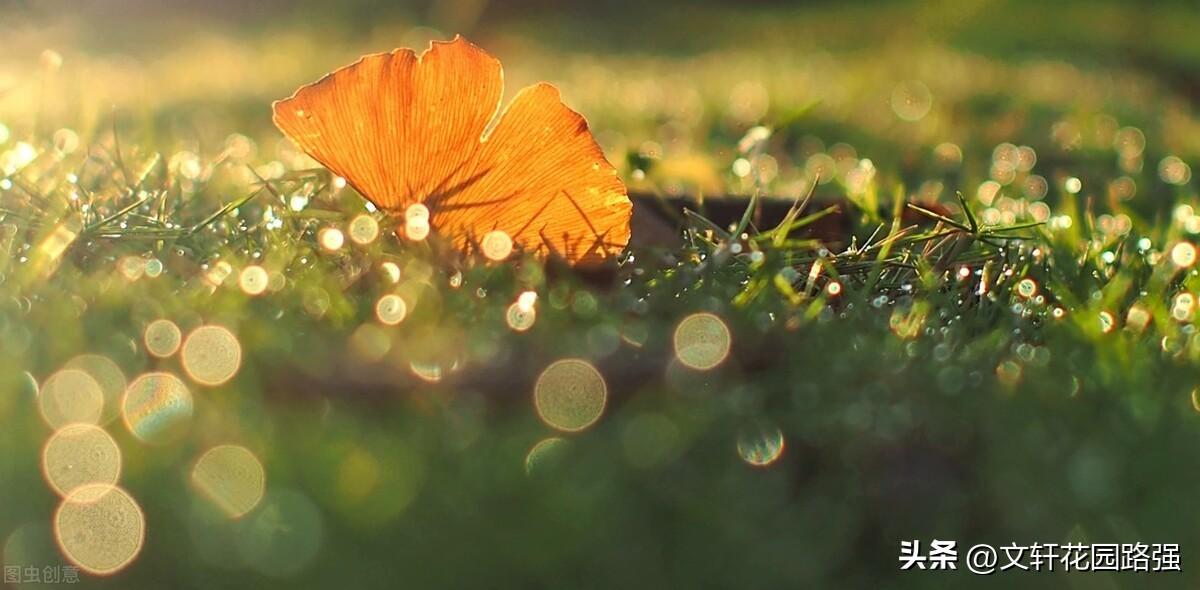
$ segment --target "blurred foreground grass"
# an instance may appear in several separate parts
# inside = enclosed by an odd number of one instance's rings
[[[1200,19],[1184,2],[1151,10],[1125,4],[992,2],[916,5],[901,2],[862,7],[671,10],[593,22],[568,11],[481,21],[471,36],[504,60],[509,89],[549,78],[584,115],[632,188],[661,193],[805,195],[820,178],[812,213],[827,199],[847,199],[855,240],[845,251],[799,241],[727,240],[697,220],[678,251],[636,251],[612,289],[546,274],[538,264],[446,266],[426,248],[405,247],[353,192],[319,171],[270,127],[268,102],[363,52],[423,43],[438,33],[400,15],[359,29],[335,15],[318,28],[300,14],[237,30],[165,19],[156,27],[15,13],[0,70],[0,525],[5,565],[62,564],[50,524],[60,500],[43,481],[40,450],[51,434],[37,403],[56,371],[82,365],[110,395],[102,417],[115,417],[122,382],[159,371],[183,378],[192,402],[105,424],[123,456],[120,484],[142,507],[148,532],[138,559],[113,578],[84,578],[89,586],[381,586],[398,580],[415,587],[939,587],[946,584],[1117,587],[1194,586],[1200,512],[1195,507],[1200,336],[1195,332],[1197,201],[1190,165],[1200,153],[1194,94],[1175,74],[1200,60],[1187,25]],[[1133,575],[898,572],[899,541],[936,538],[972,543],[1180,542],[1184,573]],[[544,369],[562,358],[587,359],[607,383],[601,419],[579,433],[555,431],[534,411],[534,383]],[[895,199],[918,203],[938,201],[989,228],[1020,226],[1024,240],[972,243],[946,222],[935,238],[890,241]],[[206,486],[192,471],[201,454],[222,443],[244,446],[265,469],[265,495],[246,516],[227,518],[243,488]],[[176,352],[163,318],[186,336],[204,324],[227,327],[237,344]],[[698,312],[715,314],[691,356],[676,353],[676,327]],[[740,151],[738,142],[758,124],[774,130],[768,137]],[[77,359],[98,354],[119,368],[117,377]],[[711,371],[693,368],[720,357],[727,326],[731,353]],[[587,404],[542,411],[575,419]]]

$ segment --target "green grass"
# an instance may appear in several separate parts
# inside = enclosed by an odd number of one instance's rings
[[[0,101],[0,166],[25,151],[34,156],[4,169],[0,205],[0,531],[5,564],[61,564],[49,527],[59,498],[43,483],[38,453],[50,433],[36,409],[37,387],[79,353],[108,356],[129,379],[151,370],[186,376],[178,356],[160,360],[148,355],[141,337],[150,321],[167,317],[184,330],[219,323],[236,333],[244,357],[235,378],[214,388],[188,381],[195,407],[186,435],[162,445],[143,444],[118,420],[107,426],[125,457],[120,483],[142,505],[148,529],[144,551],[121,575],[86,581],[104,587],[378,587],[397,581],[415,587],[899,587],[1182,587],[1194,585],[1200,542],[1197,373],[1200,345],[1187,295],[1200,292],[1197,270],[1174,263],[1175,246],[1196,242],[1196,182],[1166,183],[1158,166],[1169,155],[1197,163],[1195,104],[1155,70],[1108,60],[1108,49],[1079,53],[1074,37],[1109,38],[1110,19],[1055,41],[1006,11],[991,39],[962,35],[987,9],[957,24],[914,45],[903,34],[863,48],[854,32],[883,30],[912,7],[898,2],[873,15],[829,6],[744,15],[728,42],[697,49],[665,32],[658,53],[565,44],[530,18],[479,31],[496,41],[513,84],[551,77],[588,119],[632,189],[774,195],[796,200],[793,232],[691,216],[678,249],[636,249],[608,287],[530,261],[454,263],[435,247],[407,245],[385,230],[371,243],[323,250],[317,235],[368,212],[363,200],[284,146],[268,122],[268,101],[374,42],[342,31],[324,54],[301,42],[288,50],[323,56],[244,86],[196,74],[208,58],[228,69],[228,80],[250,81],[271,58],[272,30],[231,35],[218,50],[186,37],[172,56],[144,62],[138,75],[153,82],[137,101],[122,88],[95,87],[115,61],[85,38],[58,72],[36,72]],[[1183,574],[967,574],[897,571],[900,540],[935,538],[974,543],[1180,542]],[[537,418],[533,382],[552,361],[587,358],[607,380],[608,402],[600,421],[581,433],[558,433]],[[247,446],[265,465],[268,495],[252,514],[232,523],[188,481],[192,464],[203,451],[223,442]],[[715,313],[731,330],[732,354],[714,371],[688,370],[673,353],[672,333],[683,317]],[[1034,148],[1038,163],[1016,173],[995,198],[979,192],[1005,142]],[[922,79],[935,98],[917,123],[900,120],[888,103],[898,83]],[[801,231],[835,200],[843,205],[848,244],[816,244]],[[519,333],[506,323],[507,308],[528,289],[538,293],[533,328]],[[1164,63],[1192,63],[1193,45],[1177,34],[1145,46]],[[847,153],[855,159],[809,194],[815,153]],[[818,15],[829,44],[764,33]],[[250,296],[238,287],[238,273],[252,264],[278,276],[264,295]],[[379,323],[374,305],[389,292],[409,301],[408,316],[395,327]],[[1113,139],[1126,127],[1139,129],[1146,142],[1136,161],[1122,161]],[[758,111],[729,96],[749,80],[771,97]],[[743,153],[737,142],[759,122],[775,129],[769,140]],[[693,41],[721,28],[699,16],[680,29]],[[531,447],[550,436],[567,441],[526,466]],[[1010,50],[1026,34],[1046,40],[1038,54]],[[781,441],[784,452],[765,468],[749,462]],[[761,173],[740,177],[731,171],[740,157]],[[961,150],[961,163],[940,157],[949,141]],[[124,96],[115,112],[93,103]],[[528,47],[503,40],[528,33]],[[188,65],[169,78],[172,58]],[[394,283],[383,263],[402,271]]]

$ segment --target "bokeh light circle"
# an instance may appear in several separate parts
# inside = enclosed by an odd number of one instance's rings
[[[481,249],[485,257],[494,261],[501,261],[509,257],[513,250],[513,240],[506,232],[499,230],[494,230],[485,234],[481,241]]]
[[[1035,297],[1038,293],[1038,283],[1033,279],[1028,277],[1019,281],[1017,285],[1017,293],[1022,297],[1028,299]]]
[[[1177,156],[1172,155],[1165,158],[1160,162],[1158,170],[1160,178],[1165,182],[1176,185],[1186,185],[1190,180],[1192,175],[1190,166]]]
[[[560,437],[549,437],[540,441],[530,448],[527,454],[524,462],[524,466],[526,474],[532,474],[541,469],[546,465],[554,462],[560,457],[566,449],[567,441]]]
[[[122,412],[126,425],[131,433],[141,441],[153,443],[172,441],[186,430],[194,409],[192,396],[185,383],[173,374],[162,372],[154,372],[141,375],[132,382],[127,389],[122,406]]]
[[[522,332],[529,330],[536,323],[536,308],[523,306],[520,302],[514,302],[507,307],[506,314],[506,323],[513,331]]]
[[[723,320],[711,313],[696,313],[684,318],[676,327],[673,338],[676,356],[683,365],[696,370],[710,370],[721,364],[728,356],[731,346],[731,334]]]
[[[244,268],[239,275],[239,286],[243,292],[249,295],[254,296],[260,295],[268,289],[270,282],[270,274],[261,266],[255,265],[251,265]]]
[[[182,340],[182,333],[178,326],[170,320],[164,319],[157,319],[148,324],[143,335],[143,339],[146,350],[150,355],[160,358],[166,358],[175,354],[180,347]]]
[[[924,83],[914,80],[910,80],[901,83],[894,88],[891,98],[891,106],[897,117],[908,122],[913,122],[921,120],[930,112],[933,102],[933,96],[930,90]]]
[[[75,489],[63,501],[54,515],[53,526],[55,537],[64,556],[82,570],[95,575],[108,575],[120,571],[137,557],[143,547],[145,536],[145,518],[139,505],[124,489],[106,484],[90,484]]]
[[[48,377],[42,385],[38,395],[38,406],[44,420],[52,428],[56,429],[71,423],[97,424],[102,416],[105,398],[101,387],[89,373],[79,369],[63,369]]]
[[[64,368],[81,370],[89,374],[99,385],[104,398],[104,407],[101,413],[100,423],[105,424],[116,418],[119,412],[120,399],[124,392],[127,382],[125,375],[117,364],[106,356],[95,354],[83,354],[73,358],[65,364]]]
[[[225,383],[235,375],[240,367],[242,353],[240,344],[236,336],[227,328],[215,325],[206,325],[195,329],[188,336],[182,347],[182,363],[185,370],[192,380],[202,385],[215,386]]]
[[[363,323],[358,326],[349,338],[349,345],[356,357],[368,363],[378,362],[388,353],[392,346],[392,335],[382,326],[372,323]]]
[[[116,484],[120,475],[122,460],[120,449],[114,439],[102,428],[89,424],[71,424],[59,429],[49,439],[42,450],[42,470],[47,482],[53,490],[63,497],[81,486],[91,484]]]
[[[522,309],[533,309],[537,301],[538,297],[537,292],[529,290],[531,291],[524,291],[518,295],[516,302]]]
[[[407,305],[403,298],[395,294],[388,294],[381,297],[377,302],[375,308],[376,315],[380,322],[387,325],[396,325],[403,321],[407,314]]]
[[[118,272],[127,280],[131,282],[135,281],[142,277],[145,272],[146,260],[142,258],[134,256],[124,256],[118,260],[117,264]]]
[[[342,231],[336,228],[328,227],[321,230],[318,234],[318,241],[321,247],[326,250],[331,252],[335,252],[342,248],[345,242],[345,237]]]
[[[379,235],[379,224],[373,217],[367,214],[361,214],[352,219],[348,227],[348,231],[351,241],[359,245],[367,245],[374,241]]]
[[[737,451],[742,460],[755,467],[766,467],[774,463],[782,456],[785,446],[784,434],[776,427],[755,430],[743,433],[738,439],[736,445]]]
[[[414,203],[406,208],[405,213],[405,218],[407,222],[418,221],[416,220],[428,221],[430,214],[428,207],[421,203]]]
[[[1188,242],[1178,242],[1171,250],[1170,257],[1172,262],[1178,267],[1185,268],[1193,266],[1197,260],[1197,248],[1192,244]]]
[[[156,258],[152,258],[146,261],[146,277],[155,278],[161,275],[164,269],[162,261]]]
[[[405,213],[405,235],[409,240],[416,241],[422,241],[427,237],[431,229],[429,223],[430,211],[426,206],[420,203],[415,203],[406,208]]]
[[[254,454],[244,447],[233,445],[220,445],[208,450],[196,462],[191,473],[191,480],[198,490],[211,501],[227,516],[234,519],[239,518],[250,512],[259,504],[265,492],[265,471],[262,464]]]
[[[261,574],[280,578],[294,576],[308,566],[319,551],[324,538],[324,526],[320,510],[306,496],[291,490],[275,490],[264,499],[262,506],[252,514],[238,522],[238,533],[235,538],[237,548],[245,563]]]
[[[415,218],[407,221],[405,225],[405,236],[412,241],[421,241],[428,237],[431,228],[427,220],[422,218]]]
[[[438,363],[434,362],[422,361],[414,359],[410,361],[409,368],[413,375],[426,382],[431,383],[436,383],[441,381],[444,376],[444,370]]]
[[[575,432],[583,430],[595,423],[603,412],[607,399],[607,386],[603,377],[593,365],[581,359],[564,359],[552,363],[541,373],[535,385],[534,400],[537,413],[550,427],[569,432]]]
[[[388,261],[382,263],[380,266],[380,271],[389,282],[394,283],[398,283],[401,278],[401,271],[399,267],[396,263]]]

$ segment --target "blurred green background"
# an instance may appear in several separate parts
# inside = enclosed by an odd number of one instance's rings
[[[38,454],[50,432],[35,409],[39,386],[79,353],[104,354],[130,379],[152,369],[184,375],[179,359],[148,356],[141,335],[150,321],[167,317],[186,332],[205,323],[229,326],[240,342],[243,363],[231,382],[212,388],[189,382],[196,406],[186,436],[164,445],[144,445],[118,421],[107,426],[125,457],[120,483],[142,505],[148,533],[138,560],[112,578],[83,578],[96,587],[739,587],[919,588],[952,586],[1087,588],[1195,587],[1200,556],[1198,367],[1200,352],[1191,306],[1177,316],[1180,294],[1200,290],[1200,277],[1167,255],[1200,232],[1193,167],[1200,156],[1200,11],[1192,1],[671,2],[518,0],[185,2],[0,0],[0,164],[5,180],[0,283],[0,532],[5,565],[61,565],[50,522],[60,499],[43,483]],[[848,231],[865,241],[878,212],[869,199],[955,202],[956,191],[988,223],[1048,222],[1035,239],[998,257],[990,296],[965,298],[953,281],[875,289],[843,279],[841,296],[827,292],[797,304],[772,289],[746,297],[766,271],[754,268],[695,275],[695,247],[662,256],[638,253],[615,288],[600,289],[510,267],[436,268],[387,238],[329,253],[316,235],[365,211],[356,195],[292,183],[290,174],[312,166],[270,124],[270,102],[367,52],[418,47],[460,32],[504,62],[507,96],[538,79],[559,84],[633,190],[666,194],[803,195],[819,180],[818,198],[862,205]],[[997,573],[898,571],[900,541],[937,538],[973,543],[1181,543],[1183,572],[1146,574]],[[88,186],[102,212],[122,209],[130,177],[146,170],[143,188],[171,204],[169,220],[187,226],[249,193],[256,173],[285,193],[247,203],[196,235],[170,239],[78,238],[51,277],[35,279],[30,260],[68,206],[68,185]],[[599,423],[578,434],[558,433],[540,421],[531,404],[534,379],[552,360],[586,357],[608,380],[608,405]],[[224,442],[247,446],[266,468],[266,496],[251,513],[234,522],[219,514],[188,478],[197,455]],[[716,371],[689,371],[672,355],[672,331],[681,318],[705,310],[724,318],[734,351]],[[379,274],[383,260],[398,265],[418,301],[400,326],[381,329],[373,306],[395,287]],[[286,277],[285,285],[257,298],[238,288],[237,273],[257,263]],[[538,291],[537,321],[527,333],[505,325],[506,308],[525,289]],[[760,124],[775,131],[753,158],[736,144]],[[532,447],[550,436],[565,442],[528,463]],[[1014,291],[1020,278],[1031,278],[1041,299]],[[273,215],[284,220],[278,233],[259,225]],[[23,144],[39,157],[19,168]],[[212,278],[224,261],[234,278]]]

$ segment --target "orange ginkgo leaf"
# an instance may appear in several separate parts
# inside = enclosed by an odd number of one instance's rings
[[[348,183],[383,211],[409,219],[401,235],[420,240],[431,230],[465,251],[479,248],[490,257],[503,258],[513,247],[545,255],[554,254],[575,263],[597,263],[616,256],[629,242],[632,206],[623,184],[595,141],[583,117],[564,105],[557,89],[544,82],[521,90],[501,113],[502,73],[499,61],[459,36],[450,42],[434,42],[421,56],[408,49],[366,56],[274,104],[274,123],[298,146]]]

